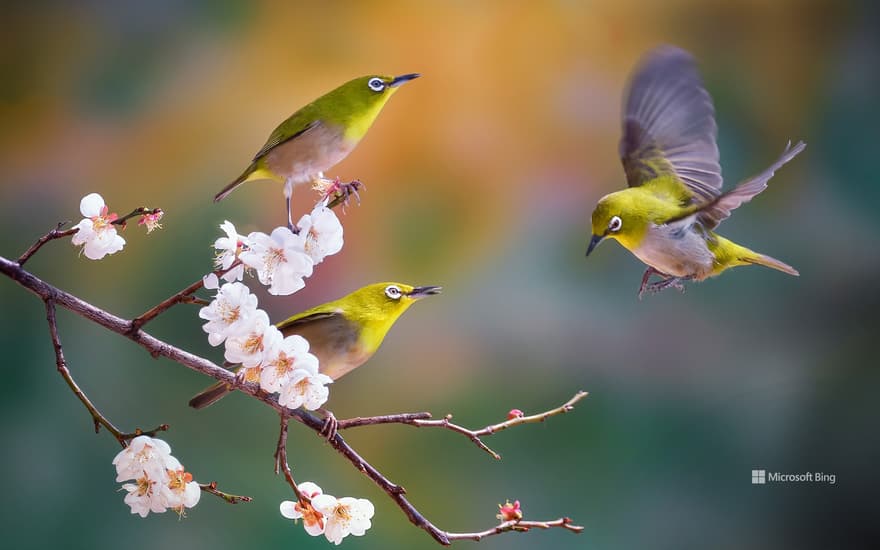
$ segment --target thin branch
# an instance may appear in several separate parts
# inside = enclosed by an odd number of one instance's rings
[[[480,448],[488,453],[496,459],[501,459],[500,455],[483,443],[481,438],[518,425],[542,422],[550,417],[571,411],[576,403],[587,396],[587,392],[579,391],[569,400],[560,406],[541,413],[529,416],[520,416],[476,430],[471,430],[451,422],[452,415],[450,414],[441,419],[433,420],[428,412],[353,418],[338,421],[338,430],[379,424],[396,423],[420,427],[438,427],[447,429],[464,435]]]
[[[151,209],[147,207],[138,207],[128,214],[124,216],[113,219],[110,223],[114,225],[118,225],[124,228],[127,226],[127,221],[132,218],[139,216],[160,214],[163,212],[161,208],[155,208]]]
[[[78,232],[78,228],[74,228],[66,230],[62,230],[63,226],[70,222],[65,221],[63,222],[59,222],[56,227],[41,237],[18,258],[17,262],[19,266],[23,266],[43,245],[52,240],[63,238],[74,234]]]
[[[204,492],[218,497],[230,504],[236,504],[240,502],[252,502],[252,497],[240,495],[235,495],[223,492],[217,489],[217,481],[213,481],[207,484],[199,484],[200,489]]]
[[[459,540],[470,540],[479,541],[486,537],[500,534],[511,531],[526,532],[534,528],[544,529],[555,528],[563,528],[575,533],[580,533],[584,530],[584,526],[573,525],[570,518],[565,517],[556,520],[548,521],[511,520],[505,521],[494,527],[480,532],[464,533],[447,533],[447,536],[450,541]]]
[[[47,320],[56,357],[56,363],[57,369],[72,391],[91,414],[95,428],[97,434],[102,426],[119,442],[122,447],[126,447],[129,440],[142,435],[154,436],[160,431],[165,431],[169,429],[169,424],[162,424],[151,430],[145,431],[139,428],[133,432],[127,433],[120,430],[104,415],[99,411],[74,380],[65,359],[57,327],[56,310],[53,298],[47,298],[45,302],[47,314]]]
[[[338,420],[337,430],[347,429],[364,426],[395,423],[393,424],[405,424],[414,425],[414,421],[431,419],[433,415],[429,412],[420,412],[416,413],[406,413],[385,415],[366,417],[358,417],[342,420]]]
[[[101,425],[113,435],[123,448],[127,446],[127,440],[124,433],[120,430],[98,410],[74,380],[67,365],[57,328],[55,301],[48,297],[45,301],[47,320],[56,358],[56,365],[57,369],[75,395],[87,409],[92,417],[96,433],[99,433]]]
[[[200,289],[204,286],[203,280],[200,279],[148,310],[131,321],[131,331],[136,331],[160,314],[177,304],[185,302],[193,303],[191,295]]]
[[[260,389],[257,384],[237,382],[233,373],[208,360],[183,350],[152,336],[140,329],[131,330],[131,322],[103,310],[53,286],[23,269],[17,263],[0,256],[0,271],[23,287],[47,302],[60,305],[85,318],[140,345],[154,357],[165,357],[214,379],[233,385],[240,391],[255,398],[279,412],[284,420],[288,415],[320,435],[325,421],[302,409],[290,410],[278,404],[277,398]],[[405,489],[391,481],[363,458],[338,433],[328,441],[331,446],[371,480],[393,500],[414,525],[424,530],[440,544],[447,545],[456,538],[470,538],[509,531],[517,530],[515,526],[508,527],[502,524],[484,532],[455,534],[439,529],[418,511],[405,496]],[[535,522],[519,521],[520,527],[562,527],[574,531],[579,529],[575,526],[566,526],[570,523],[565,518],[552,522]],[[507,421],[473,432],[481,435],[485,430],[498,430],[512,421]],[[415,413],[414,422],[427,422],[422,417],[426,413]],[[286,433],[279,435],[279,445],[286,442]],[[550,416],[556,409],[531,418]],[[355,419],[349,426],[361,425]],[[286,444],[282,455],[286,458]],[[384,419],[402,416],[392,415]]]
[[[280,412],[280,428],[279,437],[274,455],[275,461],[275,471],[276,475],[282,470],[286,480],[296,497],[303,505],[309,505],[310,499],[301,493],[296,482],[293,477],[291,469],[289,465],[286,448],[288,433],[289,415],[285,409]]]
[[[204,279],[200,279],[156,305],[132,320],[130,330],[134,332],[153,319],[177,304],[184,303],[206,305],[210,302],[192,296],[193,293],[204,287]],[[228,268],[212,272],[219,277],[236,268],[241,264],[241,260],[235,260]]]

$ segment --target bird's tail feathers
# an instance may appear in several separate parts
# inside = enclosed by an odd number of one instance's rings
[[[242,184],[249,181],[264,180],[276,180],[279,178],[259,162],[259,160],[255,160],[248,167],[238,178],[223,188],[214,198],[214,202],[218,202],[223,199],[235,189]]]
[[[214,403],[232,391],[232,388],[227,384],[222,382],[218,382],[207,388],[192,398],[188,405],[196,409],[202,409]]]
[[[775,258],[759,253],[754,253],[754,254],[741,258],[742,261],[751,264],[760,265],[781,271],[793,276],[799,276],[799,272],[791,266]]]

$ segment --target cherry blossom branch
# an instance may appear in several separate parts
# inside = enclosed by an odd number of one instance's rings
[[[572,525],[570,518],[564,517],[550,521],[541,521],[513,520],[505,521],[494,527],[480,532],[464,533],[447,533],[447,537],[450,541],[459,540],[468,540],[479,541],[486,537],[500,534],[511,531],[526,532],[534,528],[547,529],[556,527],[566,529],[575,533],[580,533],[584,530],[583,526]]]
[[[111,224],[120,226],[124,228],[127,226],[127,221],[132,218],[139,216],[157,215],[165,213],[161,208],[155,208],[151,209],[147,207],[138,207],[128,214],[110,221]]]
[[[18,258],[17,262],[19,266],[23,266],[39,249],[49,241],[66,237],[73,235],[78,231],[78,228],[73,228],[66,230],[62,230],[63,226],[70,222],[64,221],[58,223],[56,227],[41,237]]]
[[[238,382],[231,372],[206,359],[176,347],[152,336],[140,329],[132,329],[132,322],[118,317],[53,286],[25,270],[17,263],[0,256],[0,272],[43,300],[57,304],[105,328],[137,343],[155,357],[165,357],[200,373],[233,386],[238,390],[266,404],[284,416],[289,415],[321,436],[325,421],[301,409],[290,410],[278,404],[277,399],[259,388],[258,384]],[[405,497],[405,489],[391,481],[363,458],[338,433],[328,441],[332,447],[369,478],[392,499],[414,525],[424,530],[440,544],[449,545],[454,540],[518,530],[503,523],[484,532],[470,533],[452,533],[439,529],[419,512]],[[537,527],[560,527],[577,532],[579,528],[564,519],[547,522],[535,522],[519,520],[518,524],[526,528]],[[506,428],[522,422],[511,423],[507,421],[474,432],[479,434],[502,425]],[[424,413],[415,413],[415,420],[427,421]],[[285,434],[279,434],[279,446],[286,441]],[[408,415],[391,415],[383,418],[400,418]],[[353,421],[349,427],[357,425]]]
[[[207,484],[199,484],[200,489],[204,492],[218,497],[230,504],[236,504],[240,502],[252,502],[252,497],[240,495],[235,495],[223,492],[217,489],[217,481],[213,481]]]
[[[576,403],[587,396],[588,392],[578,391],[574,396],[561,406],[530,416],[516,416],[505,421],[476,430],[471,430],[451,422],[452,414],[447,414],[444,418],[433,420],[430,412],[412,413],[406,413],[395,415],[386,415],[371,417],[360,417],[338,421],[337,430],[379,424],[396,423],[420,427],[434,427],[445,428],[468,437],[472,442],[498,460],[502,459],[500,455],[482,442],[481,437],[487,436],[521,424],[542,422],[553,416],[571,411]]]

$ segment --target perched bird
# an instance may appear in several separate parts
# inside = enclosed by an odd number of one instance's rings
[[[335,380],[365,363],[379,348],[388,332],[400,316],[416,301],[424,297],[441,293],[441,287],[435,286],[414,287],[406,284],[385,282],[368,285],[340,299],[320,305],[290,317],[276,325],[284,336],[299,335],[309,341],[309,351],[319,359],[319,371]],[[192,398],[188,404],[197,409],[206,407],[234,390],[230,385],[222,382],[213,385]]]
[[[337,190],[346,194],[357,190],[357,182],[341,185],[324,179],[323,173],[345,158],[362,139],[388,100],[399,86],[420,76],[419,74],[406,74],[399,76],[366,76],[352,80],[322,96],[297,111],[275,129],[244,172],[215,196],[214,201],[220,201],[240,185],[249,181],[272,180],[284,183],[284,194],[287,201],[288,226],[293,229],[291,214],[291,196],[294,185],[310,183],[329,194]]]
[[[758,264],[796,276],[799,272],[785,263],[737,244],[715,233],[714,229],[738,207],[765,189],[774,172],[798,154],[807,146],[801,141],[792,148],[790,142],[778,160],[766,170],[723,193],[713,102],[702,84],[691,54],[675,47],[663,46],[650,53],[634,73],[625,100],[620,153],[629,188],[602,196],[592,214],[592,236],[586,254],[607,238],[615,239],[648,266],[639,289],[639,299],[646,291],[655,292],[671,287],[684,291],[683,280],[701,281],[734,266]],[[648,284],[653,274],[662,277],[660,281]]]

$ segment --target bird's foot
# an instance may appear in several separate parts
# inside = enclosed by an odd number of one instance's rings
[[[324,425],[318,434],[329,442],[337,435],[338,427],[338,421],[335,416],[331,411],[322,409],[325,414]]]
[[[651,285],[649,285],[649,281],[652,275],[656,274],[664,278],[669,278],[669,276],[661,272],[650,266],[646,270],[643,275],[638,293],[638,299],[641,301],[646,290],[648,290]]]
[[[674,288],[683,293],[686,291],[683,282],[689,278],[671,277],[653,283],[643,285],[639,292],[639,299],[641,299],[644,292],[647,292],[651,294],[656,294],[668,288]]]
[[[344,210],[348,205],[353,196],[359,206],[361,201],[359,191],[365,188],[364,184],[357,179],[347,183],[342,183],[339,178],[336,178],[323,189],[324,195],[323,200],[328,208],[333,208],[341,204]]]

